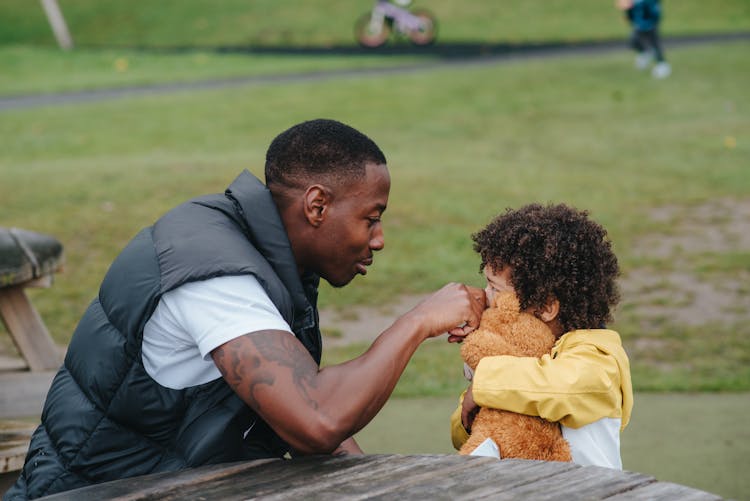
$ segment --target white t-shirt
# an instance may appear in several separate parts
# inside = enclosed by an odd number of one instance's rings
[[[142,350],[143,363],[147,373],[157,382],[163,386],[174,389],[181,389],[209,382],[222,376],[210,356],[212,350],[229,341],[245,334],[265,330],[279,330],[292,333],[290,328],[255,277],[251,275],[219,277],[197,282],[188,283],[164,294],[144,328]]]
[[[622,470],[622,465],[620,453],[620,436],[621,418],[603,418],[577,429],[561,426],[563,437],[569,442],[573,462],[582,465],[593,465]]]
[[[617,418],[604,418],[577,429],[561,426],[563,436],[569,443],[573,463],[585,466],[600,466],[614,469],[622,470],[622,464],[620,456],[620,426],[621,420]],[[473,456],[485,456],[502,458],[499,447],[491,438],[487,438],[469,454]]]

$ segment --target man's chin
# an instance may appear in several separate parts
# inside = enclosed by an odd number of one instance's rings
[[[339,278],[333,279],[331,278],[323,277],[332,287],[337,288],[341,288],[351,283],[358,274],[354,274],[353,276],[346,278]]]

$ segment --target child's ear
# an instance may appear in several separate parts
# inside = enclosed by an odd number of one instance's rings
[[[560,305],[559,301],[555,298],[550,298],[540,312],[539,318],[546,323],[550,322],[556,319],[560,311]]]

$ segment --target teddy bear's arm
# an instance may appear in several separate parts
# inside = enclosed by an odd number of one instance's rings
[[[516,348],[500,336],[494,333],[484,329],[479,329],[471,334],[463,343],[461,349],[461,355],[464,360],[472,369],[476,369],[477,365],[481,359],[488,356],[510,355]]]

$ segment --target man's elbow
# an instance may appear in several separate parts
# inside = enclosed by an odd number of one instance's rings
[[[289,440],[289,444],[297,453],[304,454],[330,454],[347,438],[351,435],[351,431],[342,424],[329,419],[322,418],[318,420],[314,424],[310,424]]]

